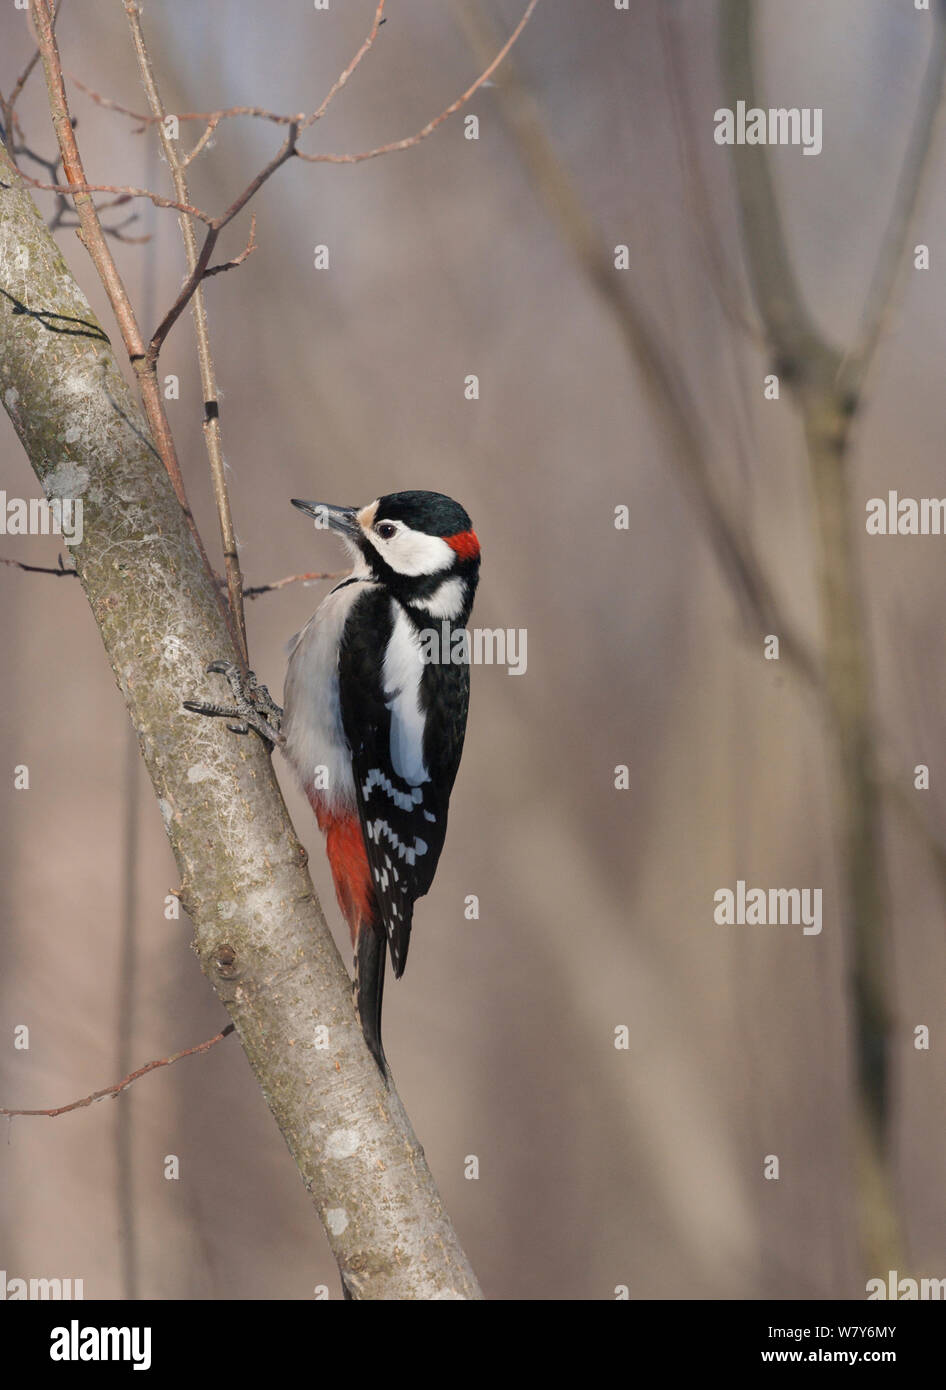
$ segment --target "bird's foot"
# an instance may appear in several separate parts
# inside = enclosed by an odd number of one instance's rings
[[[182,704],[189,711],[211,717],[220,717],[233,721],[226,726],[232,732],[246,736],[251,727],[273,746],[282,743],[281,724],[283,711],[272,699],[266,687],[257,683],[256,675],[250,670],[245,676],[236,664],[221,659],[208,664],[207,672],[225,675],[229,684],[234,702],[233,706],[229,706],[186,700]]]

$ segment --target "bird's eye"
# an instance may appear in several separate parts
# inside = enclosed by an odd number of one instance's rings
[[[376,528],[378,535],[383,539],[391,539],[397,534],[397,527],[393,524],[389,522],[382,522]]]

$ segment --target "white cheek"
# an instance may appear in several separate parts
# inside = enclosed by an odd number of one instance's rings
[[[454,552],[442,538],[428,535],[420,531],[404,530],[388,542],[371,537],[372,543],[388,565],[398,573],[411,577],[436,573],[450,568],[455,558]]]

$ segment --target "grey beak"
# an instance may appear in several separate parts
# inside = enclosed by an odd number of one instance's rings
[[[329,529],[348,538],[357,538],[362,532],[357,520],[357,508],[345,507],[305,500],[291,499],[292,505],[314,518],[317,529]]]

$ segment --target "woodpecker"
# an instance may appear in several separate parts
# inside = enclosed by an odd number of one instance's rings
[[[385,1080],[388,1069],[380,1036],[386,954],[398,979],[406,966],[415,900],[430,889],[445,839],[449,801],[463,749],[469,698],[468,646],[449,637],[469,621],[479,575],[480,546],[466,510],[446,495],[423,491],[404,491],[383,496],[359,509],[292,499],[292,504],[341,538],[353,562],[352,573],[333,588],[304,628],[291,641],[282,710],[253,676],[222,660],[207,669],[226,675],[235,699],[233,707],[185,701],[185,708],[201,714],[230,718],[233,732],[255,730],[282,749],[297,774],[324,835],[338,902],[351,934],[355,964],[354,998],[365,1039]]]

